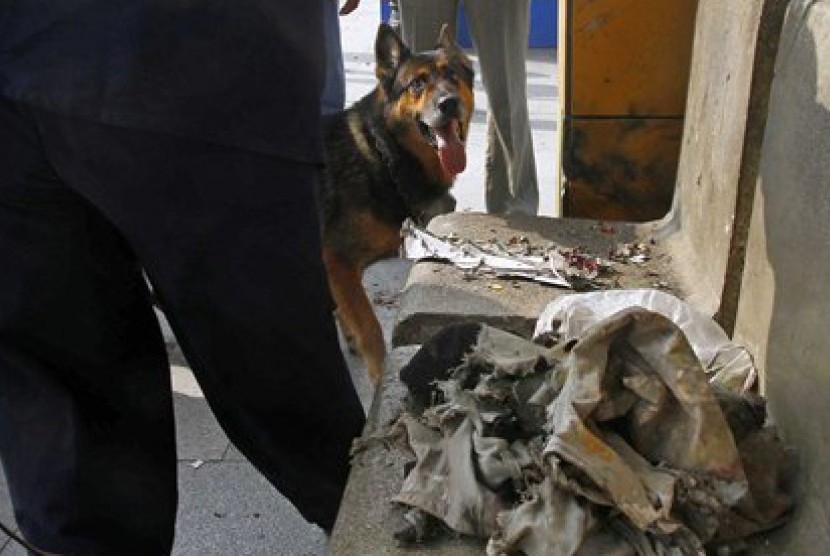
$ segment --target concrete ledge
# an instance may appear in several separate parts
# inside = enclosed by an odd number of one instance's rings
[[[369,414],[365,434],[376,432],[393,421],[403,409],[407,391],[398,378],[399,370],[414,354],[421,343],[447,324],[465,321],[483,322],[529,336],[541,311],[548,302],[560,295],[568,295],[573,291],[543,286],[532,282],[482,279],[465,280],[461,271],[447,264],[423,262],[413,265],[402,298],[392,343],[409,346],[396,348],[389,355],[383,380],[375,394]],[[404,554],[415,556],[459,556],[478,555],[484,552],[484,542],[475,539],[443,537],[422,546],[402,549],[391,535],[400,524],[403,510],[389,501],[399,490],[404,478],[405,455],[375,445],[356,455],[328,552],[335,556]],[[456,213],[435,218],[429,226],[430,231],[441,236],[452,234],[476,241],[495,239],[503,243],[518,235],[526,236],[533,245],[545,245],[551,242],[567,247],[583,246],[594,255],[605,258],[620,243],[642,241],[642,229],[630,224],[603,225],[594,221],[541,218],[505,218],[473,213]],[[663,282],[665,289],[680,295],[680,286],[670,273],[670,259],[658,245],[652,245],[652,259],[644,264],[613,263],[615,274],[609,281],[609,287],[649,287]],[[492,289],[497,282],[502,288]]]
[[[526,337],[531,334],[538,316],[544,307],[556,297],[574,293],[570,290],[551,287],[527,281],[480,278],[466,281],[463,272],[448,264],[428,262],[419,262],[413,266],[403,292],[398,319],[391,342],[396,346],[422,343],[447,324],[462,322],[483,322]],[[629,223],[604,224],[591,220],[518,217],[506,218],[476,213],[454,213],[434,218],[428,229],[439,236],[455,235],[470,240],[484,242],[493,239],[505,244],[514,236],[526,236],[533,246],[554,243],[566,247],[584,247],[592,254],[606,259],[618,244],[644,240],[644,229]],[[652,287],[659,283],[669,291],[679,293],[683,290],[671,272],[671,260],[658,245],[652,245],[652,260],[641,265],[613,263],[615,274],[608,282],[608,287],[623,288]]]

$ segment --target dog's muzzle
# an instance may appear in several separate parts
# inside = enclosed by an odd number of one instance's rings
[[[442,168],[446,175],[451,178],[463,171],[466,166],[466,153],[461,122],[463,117],[460,96],[451,93],[437,97],[430,108],[422,116],[419,122],[422,133],[430,144],[437,150]]]

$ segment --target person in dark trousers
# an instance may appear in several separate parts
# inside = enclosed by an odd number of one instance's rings
[[[149,278],[212,409],[233,443],[311,521],[331,531],[347,477],[349,443],[361,432],[365,418],[339,349],[322,265],[314,193],[323,157],[318,123],[323,70],[322,0],[254,0],[247,2],[188,0],[0,0],[0,453],[20,531],[37,549],[54,554],[168,554],[172,548],[176,507],[176,461],[170,370],[143,273]]]

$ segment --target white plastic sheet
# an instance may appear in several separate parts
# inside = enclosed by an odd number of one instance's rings
[[[537,321],[534,338],[550,332],[557,334],[563,339],[578,339],[593,325],[623,310],[633,307],[641,307],[660,314],[671,320],[683,331],[693,350],[715,382],[720,383],[734,391],[743,392],[751,388],[757,377],[757,371],[751,356],[745,348],[732,342],[720,326],[712,319],[671,294],[656,289],[628,289],[624,290],[609,290],[562,296],[553,301],[546,307]]]

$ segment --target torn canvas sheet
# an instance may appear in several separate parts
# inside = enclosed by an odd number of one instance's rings
[[[416,459],[395,501],[435,517],[456,532],[488,538],[488,554],[567,555],[695,555],[736,544],[748,536],[780,524],[791,508],[790,496],[781,487],[790,459],[771,429],[765,428],[763,404],[756,396],[709,383],[701,363],[680,328],[661,314],[638,308],[621,311],[586,328],[575,343],[546,348],[484,325],[460,325],[461,331],[446,331],[427,343],[402,371],[401,379],[419,393],[420,407],[404,414],[386,435],[407,446]]]

